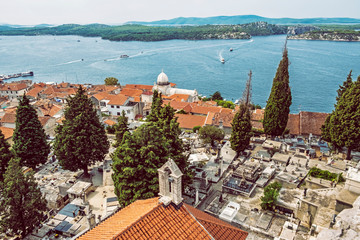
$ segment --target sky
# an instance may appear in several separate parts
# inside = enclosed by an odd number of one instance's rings
[[[297,18],[326,17],[343,17],[360,18],[360,0],[125,0],[19,0],[0,0],[0,23],[27,25],[44,24],[60,24],[69,23],[86,24],[90,23],[119,24],[129,21],[150,21],[168,19],[179,17],[205,17],[225,15],[225,16],[240,15],[248,15],[252,14],[265,17],[278,18],[284,17]]]

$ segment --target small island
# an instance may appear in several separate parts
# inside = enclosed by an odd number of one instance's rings
[[[148,26],[131,24],[118,26],[112,26],[100,24],[81,25],[75,24],[66,24],[53,27],[34,27],[12,28],[0,28],[0,35],[6,35],[10,36],[21,35],[29,36],[42,35],[76,35],[86,37],[100,37],[107,40],[114,41],[160,41],[177,39],[188,40],[200,40],[223,39],[249,39],[253,36],[286,34],[288,30],[286,26],[271,24],[264,22],[256,22],[254,23],[231,25],[210,25],[188,26]]]
[[[316,31],[312,31],[301,34],[288,36],[288,39],[309,40],[316,40],[335,41],[360,41],[360,32],[356,31],[346,31],[326,30],[327,31],[321,30],[314,30]]]

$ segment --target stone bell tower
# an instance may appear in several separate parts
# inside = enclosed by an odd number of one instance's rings
[[[171,202],[177,206],[181,204],[183,199],[182,196],[182,183],[181,178],[183,174],[182,173],[176,164],[171,158],[158,170],[159,176],[159,193],[160,197],[159,201],[163,203],[167,207]]]

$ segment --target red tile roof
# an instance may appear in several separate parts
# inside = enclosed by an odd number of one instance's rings
[[[152,91],[153,86],[151,85],[135,84],[126,84],[124,88],[130,88],[144,90]]]
[[[208,107],[200,106],[196,105],[198,106],[193,106],[192,111],[191,109],[191,113],[198,114],[206,115],[210,112],[217,113],[221,111],[221,107]]]
[[[326,119],[329,114],[328,113],[312,112],[307,112],[303,111],[299,113],[300,117],[300,133],[306,135],[310,134],[311,132],[314,136],[315,135],[321,136],[321,127],[324,123]]]
[[[230,224],[212,216],[191,206],[187,204],[184,204],[187,210],[202,224],[211,235],[214,239],[219,240],[231,240],[229,239],[243,240],[247,238],[248,233],[235,227]]]
[[[0,127],[0,129],[2,132],[5,138],[5,140],[6,140],[12,137],[14,132],[14,129],[5,127]]]
[[[15,123],[16,119],[16,113],[5,113],[3,117],[1,118],[0,122],[3,123]]]
[[[311,133],[315,135],[321,136],[321,127],[324,123],[326,119],[329,114],[327,113],[311,112],[307,112],[303,111],[298,114],[289,114],[289,118],[288,120],[287,127],[286,128],[290,130],[290,134],[299,135],[307,135]]]
[[[42,126],[44,127],[48,121],[49,121],[51,117],[47,116],[43,116],[45,117],[38,117],[39,120]]]
[[[190,95],[184,94],[174,94],[170,96],[162,96],[168,99],[180,102],[185,102],[189,99]]]
[[[300,119],[299,114],[289,114],[289,116],[286,128],[289,129],[289,133],[291,134],[298,135],[300,134]]]
[[[107,99],[111,100],[107,103],[110,105],[124,105],[127,100],[129,97],[122,94],[117,94],[119,95],[109,95],[108,94]]]
[[[232,127],[232,122],[235,115],[236,114],[231,111],[229,112],[227,111],[223,112],[217,113],[210,112],[207,117],[206,121],[206,125],[211,125],[220,126],[220,120],[221,120],[224,127]]]
[[[78,238],[80,240],[91,240],[95,239],[100,240],[111,239],[122,240],[163,239],[176,240],[205,239],[233,239],[242,240],[246,239],[248,233],[234,227],[229,224],[198,210],[186,204],[176,207],[171,204],[166,207],[158,202],[158,197],[145,200],[138,200],[116,213],[101,223],[97,226]]]
[[[27,87],[26,83],[7,83],[5,84],[1,84],[0,87],[0,91],[17,91],[22,90],[27,88]]]
[[[180,128],[187,129],[193,129],[193,127],[198,126],[202,126],[205,124],[206,116],[195,115],[183,114],[175,114],[176,117],[178,117],[177,121],[179,124]]]
[[[115,125],[116,123],[116,122],[110,119],[108,119],[104,121],[105,124],[111,126]]]
[[[120,93],[121,94],[132,97],[137,97],[142,96],[140,95],[144,92],[142,90],[129,88],[123,88]]]
[[[257,109],[253,111],[252,110],[251,119],[251,120],[255,121],[259,121],[263,119],[264,119],[264,111],[266,110],[262,109]]]
[[[38,93],[39,93],[45,89],[46,88],[40,87],[35,87],[33,88],[26,93],[27,96],[32,96],[30,97],[36,98],[38,97]]]

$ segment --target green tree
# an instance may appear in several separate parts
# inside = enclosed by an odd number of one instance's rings
[[[116,147],[118,147],[121,143],[126,132],[129,132],[128,123],[128,119],[125,115],[125,111],[123,109],[121,117],[120,115],[117,120],[118,122],[114,127],[115,131],[116,141],[114,145]]]
[[[279,64],[273,83],[270,95],[265,108],[264,118],[263,122],[264,132],[269,135],[273,137],[282,135],[284,132],[287,124],[290,107],[292,100],[291,94],[291,90],[289,84],[289,75],[288,68],[289,64],[287,47],[285,42],[282,59]]]
[[[4,135],[0,129],[0,181],[4,180],[3,179],[3,175],[4,175],[7,168],[9,162],[12,157],[12,153],[10,150],[10,146],[8,142],[5,139]]]
[[[157,196],[158,192],[158,176],[157,169],[161,167],[168,159],[169,153],[169,144],[161,130],[156,123],[149,123],[143,125],[136,129],[132,135],[129,132],[125,133],[123,141],[116,150],[113,156],[113,168],[114,172],[112,177],[114,181],[115,192],[121,205],[126,206],[138,199],[143,199]]]
[[[343,89],[335,106],[335,110],[332,112],[322,128],[323,133],[322,134],[326,140],[330,140],[334,147],[338,148],[347,147],[347,159],[351,159],[351,151],[360,147],[359,138],[360,140],[360,121],[359,123],[360,115],[360,75],[356,82],[349,84]]]
[[[104,80],[105,84],[106,85],[118,85],[118,79],[114,77],[108,77]]]
[[[232,149],[238,153],[244,151],[249,144],[250,142],[251,132],[252,128],[250,120],[250,112],[248,108],[245,104],[241,104],[239,109],[235,115],[232,122],[232,131],[230,139],[231,147]]]
[[[23,238],[37,226],[39,225],[43,217],[43,213],[46,209],[46,201],[42,196],[39,188],[38,187],[32,172],[24,175],[18,159],[11,159],[7,170],[4,175],[4,181],[1,185],[0,198],[0,207],[1,217],[0,224],[1,232],[5,232],[9,230],[15,234],[21,234]]]
[[[38,164],[42,164],[46,162],[48,154],[50,153],[50,147],[46,140],[46,136],[43,128],[38,118],[37,114],[35,110],[30,104],[29,100],[24,94],[20,100],[19,105],[16,112],[16,126],[13,137],[13,149],[15,153],[16,157],[20,159],[22,165],[27,166],[31,168],[35,168]]]
[[[279,195],[280,190],[282,187],[281,183],[275,182],[271,184],[270,184],[264,188],[264,194],[261,198],[261,205],[262,209],[267,210],[273,210],[273,209],[276,204],[277,199]]]
[[[67,100],[67,106],[64,113],[65,119],[63,125],[59,125],[56,129],[57,136],[56,134],[54,145],[54,152],[59,160],[59,164],[65,169],[72,171],[83,169],[85,175],[88,175],[88,166],[96,162],[104,160],[109,148],[109,144],[104,127],[100,122],[96,112],[90,99],[85,95],[85,91],[81,86],[74,97],[69,97]]]
[[[210,143],[212,147],[213,146],[215,141],[221,141],[224,137],[225,135],[223,130],[211,125],[205,125],[207,126],[203,126],[199,131],[199,136],[204,142],[205,143]]]
[[[216,91],[211,97],[211,99],[215,101],[216,100],[223,100],[223,97],[222,97],[220,92],[218,91]]]
[[[160,111],[162,108],[163,101],[162,100],[162,94],[156,90],[154,90],[153,95],[152,103],[151,107],[151,111],[147,118],[146,118],[148,122],[157,122],[159,118],[160,112]]]

